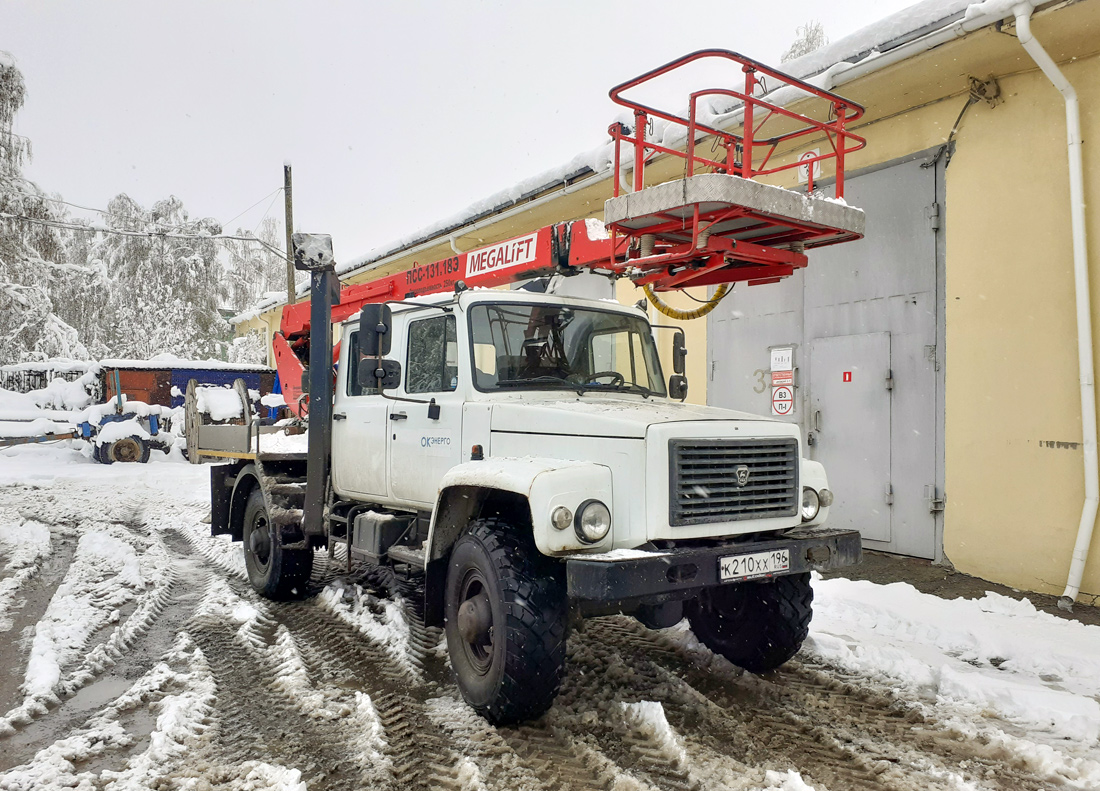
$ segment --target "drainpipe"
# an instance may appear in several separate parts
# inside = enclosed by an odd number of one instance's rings
[[[1100,500],[1100,484],[1098,480],[1097,431],[1090,297],[1089,292],[1082,154],[1079,104],[1075,90],[1031,32],[1030,19],[1033,9],[1030,4],[1020,3],[1014,7],[1018,39],[1023,47],[1064,98],[1068,138],[1067,145],[1069,166],[1070,212],[1075,281],[1081,408],[1084,454],[1085,497],[1066,587],[1058,605],[1069,611],[1079,592],[1088,555]]]

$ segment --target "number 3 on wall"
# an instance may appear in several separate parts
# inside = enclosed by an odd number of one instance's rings
[[[752,374],[758,378],[758,386],[753,388],[754,392],[758,393],[764,393],[767,388],[767,384],[765,380],[765,377],[769,372],[763,369],[758,369]]]

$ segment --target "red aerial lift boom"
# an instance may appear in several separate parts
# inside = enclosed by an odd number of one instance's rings
[[[862,106],[727,50],[703,50],[683,57],[610,90],[612,100],[634,112],[634,129],[617,122],[608,129],[614,143],[613,197],[605,207],[606,230],[583,220],[565,222],[376,280],[339,289],[334,274],[324,284],[315,279],[312,301],[286,306],[273,344],[284,397],[293,412],[304,416],[308,407],[303,378],[310,355],[311,328],[326,312],[313,303],[322,291],[332,302],[328,322],[339,322],[356,314],[364,305],[453,290],[460,280],[468,286],[493,287],[553,274],[569,275],[587,271],[631,280],[667,313],[656,293],[696,286],[721,285],[707,307],[684,316],[706,315],[733,283],[774,283],[807,264],[805,249],[862,237],[862,214],[843,203],[845,157],[866,143],[846,127],[864,114]],[[712,88],[690,93],[687,117],[653,108],[625,95],[686,65],[703,60],[734,65],[742,89]],[[811,194],[815,165],[835,159],[835,197],[819,198],[755,181],[758,177],[806,166]],[[716,96],[741,103],[726,116],[740,119],[740,134],[700,120],[700,109]],[[685,160],[684,178],[647,188],[645,166],[660,155]],[[784,92],[817,106],[798,114],[776,103]],[[823,153],[797,158],[796,148],[807,143],[818,143]],[[660,142],[646,138],[652,120],[665,124]],[[711,151],[722,150],[721,159],[698,155],[699,143],[709,140]],[[632,192],[619,195],[627,168],[632,169]],[[685,151],[665,142],[679,136]]]

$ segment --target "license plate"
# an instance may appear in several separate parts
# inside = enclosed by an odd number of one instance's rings
[[[789,570],[789,550],[785,549],[772,550],[772,551],[724,557],[719,559],[720,577],[722,581],[739,581],[772,575]]]

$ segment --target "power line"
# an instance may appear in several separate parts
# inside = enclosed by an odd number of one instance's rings
[[[252,234],[255,235],[270,211],[278,195],[277,193],[281,192],[286,188],[280,187],[273,196],[264,213],[253,229]]]
[[[38,194],[30,193],[20,190],[16,190],[17,194],[27,198],[31,198],[68,206],[86,211],[96,212],[106,217],[110,217],[122,220],[129,220],[133,218],[118,214],[109,210],[85,206],[61,199]],[[236,220],[269,198],[281,192],[284,188],[280,186],[272,192],[267,194],[227,222],[223,223],[223,227],[228,227]],[[182,224],[177,224],[172,228],[180,228]]]
[[[270,193],[264,196],[249,207],[222,225],[224,227],[228,227],[236,220],[259,205],[270,197],[275,196],[283,190],[282,185]]]
[[[0,218],[17,220],[49,227],[78,231],[109,234],[132,237],[155,238],[163,238],[187,240],[234,240],[258,243],[281,257],[286,258],[286,252],[255,236],[250,236],[223,234],[213,235],[183,234],[171,232],[154,232],[132,231],[104,228],[52,220],[47,220],[4,212],[0,212]]]

